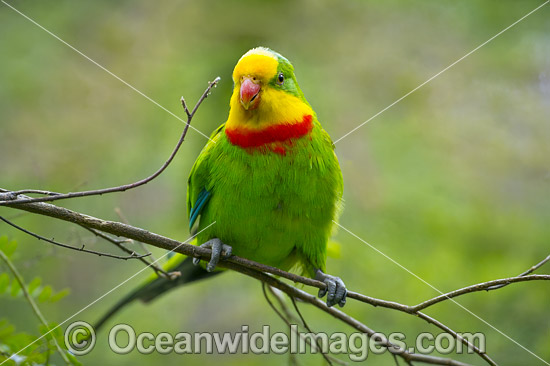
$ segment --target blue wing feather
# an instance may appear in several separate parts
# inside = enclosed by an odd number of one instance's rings
[[[209,199],[211,194],[210,192],[203,188],[199,194],[195,203],[191,209],[190,213],[189,226],[190,231],[199,216],[202,210],[205,206]]]

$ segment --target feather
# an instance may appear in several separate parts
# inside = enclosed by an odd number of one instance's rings
[[[191,229],[211,195],[210,192],[203,188],[199,194],[194,206],[192,208],[190,212],[189,227],[189,229]]]

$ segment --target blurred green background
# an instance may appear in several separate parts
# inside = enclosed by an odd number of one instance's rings
[[[537,12],[335,145],[345,179],[345,207],[341,224],[440,290],[448,291],[478,282],[517,275],[550,254],[550,5]],[[542,3],[538,1],[264,1],[205,1],[144,1],[10,1],[19,10],[175,114],[184,117],[178,100],[182,94],[192,105],[212,79],[219,75],[223,81],[202,106],[192,124],[207,135],[226,119],[232,86],[231,71],[240,55],[259,44],[275,49],[293,62],[301,88],[334,141]],[[9,8],[0,3],[0,187],[13,189],[38,188],[62,192],[111,186],[131,182],[150,174],[167,158],[183,127],[182,123]],[[482,321],[449,301],[425,311],[459,332],[485,332],[489,356],[506,365],[541,365],[545,364],[496,331],[501,331],[550,363],[550,284],[531,282],[458,298],[459,303],[487,322]],[[168,332],[239,331],[244,323],[254,331],[269,323],[275,331],[287,328],[267,305],[257,281],[232,273],[183,288],[148,306],[133,304],[110,323],[129,322],[137,331]],[[71,288],[71,294],[58,303],[40,305],[47,319],[59,323],[142,268],[139,261],[121,261],[63,250],[35,240],[2,224],[0,233],[20,242],[15,263],[28,281],[38,274],[57,288]],[[168,171],[152,182],[130,192],[58,202],[63,206],[106,219],[119,220],[114,208],[120,208],[131,224],[180,240],[188,238],[185,198],[187,176],[206,139],[192,130]],[[328,259],[328,272],[342,277],[350,290],[412,305],[439,293],[341,229],[334,238],[341,244],[340,257]],[[281,365],[290,362],[287,355],[165,355],[115,354],[107,348],[107,333],[101,333],[94,351],[79,359],[86,365],[203,364],[208,363]],[[410,344],[420,331],[439,331],[418,318],[348,300],[345,311],[379,332],[404,331]],[[0,214],[29,229],[71,244],[87,243],[89,248],[117,252],[114,248],[69,224],[0,207]],[[0,296],[0,318],[8,318],[19,330],[36,333],[37,321],[25,301]],[[113,303],[150,274],[147,270],[75,318],[92,322]],[[351,331],[347,326],[304,304],[300,307],[314,331]],[[391,355],[369,356],[371,365],[394,364]],[[298,356],[299,364],[323,364],[320,355]],[[477,356],[454,356],[461,361],[484,364]]]

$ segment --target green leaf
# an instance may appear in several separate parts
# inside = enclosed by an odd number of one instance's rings
[[[27,289],[29,293],[29,294],[34,295],[34,293],[38,288],[41,285],[42,281],[40,277],[36,277],[28,284]]]
[[[10,279],[9,275],[7,273],[4,273],[0,274],[0,294],[4,293],[9,285]]]
[[[17,242],[15,240],[9,241],[7,236],[3,236],[1,237],[0,238],[0,251],[4,252],[5,255],[9,258],[12,256],[15,251],[17,246]]]
[[[56,302],[60,300],[70,294],[70,289],[66,288],[54,294],[49,300],[51,302]]]
[[[43,288],[40,294],[37,298],[39,302],[44,302],[48,300],[49,300],[52,295],[53,290],[51,286],[48,285],[44,287]]]
[[[13,297],[17,297],[21,292],[21,287],[18,281],[14,279],[12,280],[10,294]]]

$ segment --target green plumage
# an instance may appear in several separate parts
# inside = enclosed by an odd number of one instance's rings
[[[285,270],[300,268],[304,274],[314,277],[325,270],[327,243],[340,207],[343,187],[341,171],[329,135],[324,131],[297,84],[290,61],[268,49],[258,48],[250,51],[241,58],[234,71],[235,88],[231,101],[231,110],[228,122],[217,129],[196,160],[188,180],[187,204],[190,227],[198,221],[198,235],[195,242],[201,244],[215,238],[232,247],[233,254]],[[148,302],[178,286],[204,278],[219,272],[207,272],[201,267],[193,266],[190,258],[177,255],[165,266],[168,271],[179,271],[182,275],[175,280],[152,277],[142,286],[118,302],[98,323],[97,328],[128,303],[137,299]],[[260,130],[264,140],[267,134],[271,142],[244,148],[228,138],[225,129],[230,123],[233,129],[244,128],[245,134]],[[345,304],[345,287],[339,278],[323,274],[321,281],[333,281],[329,287],[336,289],[336,297],[327,296],[327,304]],[[300,128],[297,122],[303,118],[312,123],[297,137],[279,139],[277,128],[283,128],[286,134]]]
[[[326,248],[342,194],[342,176],[331,140],[314,117],[313,129],[310,134],[294,140],[284,155],[267,150],[248,150],[231,144],[225,134],[223,125],[216,130],[196,161],[189,179],[187,203],[189,212],[202,190],[205,189],[212,194],[200,215],[199,231],[214,222],[212,226],[198,235],[198,242],[202,243],[216,237],[233,247],[233,254],[289,271],[296,264],[301,264],[305,272],[313,277],[316,268],[325,272]]]

